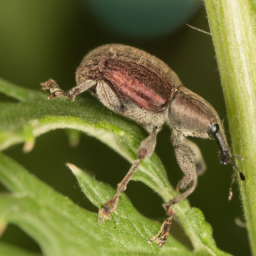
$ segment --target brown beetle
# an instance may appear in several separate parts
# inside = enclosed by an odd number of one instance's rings
[[[171,139],[179,166],[184,173],[184,177],[178,185],[178,189],[187,189],[183,193],[166,203],[164,207],[171,217],[164,222],[158,234],[149,240],[155,240],[160,247],[166,242],[166,238],[169,233],[169,229],[174,212],[171,207],[190,195],[197,186],[197,176],[205,171],[206,167],[200,151],[196,144],[188,140],[187,136],[216,140],[220,149],[220,163],[224,165],[228,163],[232,164],[233,168],[239,172],[241,180],[245,179],[244,175],[239,171],[232,158],[237,156],[233,155],[228,146],[222,123],[218,115],[211,105],[201,97],[183,86],[177,75],[163,62],[157,58],[141,50],[126,45],[109,44],[95,49],[85,56],[76,72],[76,78],[77,86],[65,93],[53,79],[41,84],[44,90],[49,89],[52,95],[48,98],[61,97],[74,101],[76,96],[89,89],[108,108],[133,120],[140,124],[148,131],[149,135],[141,144],[137,153],[137,159],[133,164],[124,179],[118,184],[117,193],[112,199],[105,203],[99,211],[99,222],[110,218],[110,214],[116,209],[121,193],[126,190],[127,185],[142,160],[148,157],[154,152],[157,135],[165,122],[173,129]]]

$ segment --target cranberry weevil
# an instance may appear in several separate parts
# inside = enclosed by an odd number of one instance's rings
[[[54,80],[41,83],[43,91],[49,89],[52,95],[48,98],[64,97],[74,102],[76,96],[88,90],[94,95],[109,109],[135,121],[144,127],[150,135],[142,141],[137,153],[137,158],[124,178],[118,185],[116,195],[104,204],[99,211],[99,222],[110,218],[110,214],[115,211],[121,193],[125,191],[128,183],[143,159],[148,158],[155,150],[157,135],[166,122],[172,130],[171,141],[173,145],[177,161],[184,175],[177,187],[185,191],[163,205],[170,216],[163,224],[159,232],[148,241],[155,241],[160,247],[165,243],[169,231],[171,220],[175,213],[171,207],[190,195],[195,189],[197,185],[197,176],[205,171],[206,167],[200,151],[197,145],[186,138],[190,136],[200,138],[216,140],[220,149],[219,162],[223,165],[230,163],[239,174],[242,181],[246,179],[233,161],[233,157],[238,157],[232,154],[228,145],[222,123],[214,108],[203,98],[183,86],[179,78],[170,67],[157,58],[141,50],[129,46],[114,44],[109,44],[97,48],[87,54],[82,61],[76,72],[76,78],[77,86],[66,92],[62,90]],[[233,191],[230,190],[230,198]]]

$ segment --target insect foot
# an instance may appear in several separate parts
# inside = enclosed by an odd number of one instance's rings
[[[109,220],[111,219],[111,215],[110,214],[115,211],[116,208],[118,203],[120,194],[118,195],[116,195],[111,199],[105,203],[104,204],[100,210],[99,209],[98,216],[98,221],[100,222],[104,222],[105,220]]]
[[[56,82],[55,80],[49,79],[49,80],[40,84],[42,86],[42,90],[47,91],[45,90],[50,90],[51,95],[48,98],[48,99],[60,97],[66,97],[67,95],[67,93],[65,91],[61,90],[59,86]]]
[[[116,44],[109,44],[97,48],[87,54],[82,61],[76,72],[76,86],[65,93],[53,79],[41,84],[43,90],[50,90],[51,94],[49,98],[63,97],[72,101],[80,94],[88,90],[107,108],[137,122],[148,132],[148,137],[142,141],[137,152],[137,158],[124,178],[118,185],[116,195],[101,207],[98,218],[101,223],[106,219],[110,219],[110,215],[116,210],[121,193],[125,191],[130,180],[142,161],[150,156],[154,152],[158,133],[165,123],[169,126],[172,132],[171,140],[178,164],[184,175],[176,190],[184,190],[179,195],[167,202],[164,206],[170,216],[163,224],[158,234],[148,240],[155,241],[160,247],[164,244],[168,235],[171,222],[175,214],[172,209],[173,205],[188,197],[195,190],[198,183],[197,178],[207,169],[199,148],[194,142],[190,141],[187,137],[192,137],[216,140],[220,150],[219,159],[221,165],[232,164],[234,172],[232,184],[237,176],[235,172],[239,173],[240,179],[245,181],[245,177],[236,165],[233,159],[243,160],[232,153],[228,145],[223,125],[217,113],[211,105],[204,99],[184,86],[175,72],[167,65],[157,58],[141,50],[128,46]],[[230,188],[229,199],[231,199],[233,193]]]
[[[55,81],[51,79],[47,81],[40,84],[42,86],[42,90],[50,90],[51,94],[48,98],[49,99],[53,98],[64,97],[69,100],[74,101],[76,96],[76,95],[80,94],[85,91],[89,89],[95,85],[96,83],[95,81],[91,80],[87,80],[83,83],[66,92],[60,88],[56,81]]]
[[[162,225],[158,233],[150,238],[148,241],[149,242],[155,241],[158,246],[161,247],[167,242],[167,237],[168,237],[171,224],[173,217],[174,219],[175,213],[173,210],[174,209],[169,208],[169,213],[170,217],[165,220]]]

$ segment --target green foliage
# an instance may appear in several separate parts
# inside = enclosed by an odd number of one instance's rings
[[[12,256],[40,256],[40,254],[34,253],[29,252],[16,247],[5,243],[0,243],[0,255],[3,256],[7,256],[5,255]]]
[[[166,247],[162,250],[155,244],[150,244],[146,243],[147,238],[156,232],[160,228],[159,224],[149,220],[139,214],[132,206],[129,200],[124,195],[120,203],[118,211],[113,215],[112,220],[100,225],[97,221],[97,214],[88,211],[81,208],[40,181],[12,160],[1,154],[0,159],[1,180],[4,184],[12,193],[8,195],[2,195],[0,198],[0,213],[2,218],[7,222],[13,223],[19,226],[30,235],[39,242],[44,255],[84,255],[84,251],[88,255],[154,255],[158,253],[161,255],[169,255],[170,251],[174,255],[189,255],[191,254],[172,237]],[[77,177],[82,187],[87,189],[89,198],[99,207],[108,197],[114,195],[114,190],[107,185],[98,182],[85,173],[74,167],[73,172]]]
[[[0,195],[0,217],[4,222],[16,224],[36,240],[40,246],[44,255],[85,255],[113,255],[192,255],[187,249],[173,238],[169,236],[167,244],[161,249],[154,243],[148,244],[147,239],[156,233],[160,229],[160,224],[141,216],[134,208],[126,196],[122,195],[116,212],[112,215],[112,219],[102,224],[98,223],[96,214],[81,208],[40,181],[13,160],[1,154],[0,159],[0,180],[11,193]],[[138,125],[126,119],[111,112],[93,100],[79,100],[75,102],[71,102],[64,100],[47,100],[47,96],[41,93],[29,91],[1,80],[0,85],[0,91],[20,101],[16,103],[5,102],[0,104],[0,149],[5,149],[14,144],[24,142],[24,151],[32,150],[36,137],[51,130],[62,128],[74,129],[95,137],[108,145],[131,162],[136,158],[136,151],[146,134]],[[210,226],[205,220],[201,211],[190,207],[186,199],[174,207],[178,220],[191,241],[196,255],[228,255],[217,248],[212,236],[212,230]],[[157,156],[154,154],[142,163],[134,178],[146,184],[155,191],[166,201],[174,197],[176,193],[168,182],[164,168]],[[100,183],[73,165],[69,164],[83,191],[92,203],[98,207],[114,195],[114,190],[107,185]],[[9,246],[0,245],[0,250],[18,250]],[[77,133],[72,133],[73,142],[77,139]]]

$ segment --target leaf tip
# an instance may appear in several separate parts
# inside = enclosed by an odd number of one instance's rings
[[[1,236],[4,232],[6,230],[7,224],[3,219],[0,219],[0,238]]]
[[[80,169],[76,166],[75,165],[70,163],[66,163],[66,164],[69,168],[74,174],[75,175],[80,173]]]
[[[34,147],[35,144],[34,141],[26,141],[24,144],[23,149],[22,149],[24,153],[28,153],[32,151]]]

